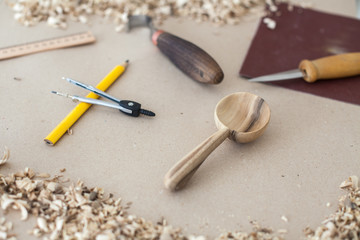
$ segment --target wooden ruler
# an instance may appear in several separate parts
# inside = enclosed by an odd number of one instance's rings
[[[95,37],[93,36],[91,32],[85,32],[83,33],[79,33],[62,37],[55,38],[47,40],[43,40],[24,44],[13,46],[2,48],[0,48],[0,60],[2,60],[17,57],[34,53],[46,51],[56,49],[69,47],[87,44],[92,43],[96,41]]]

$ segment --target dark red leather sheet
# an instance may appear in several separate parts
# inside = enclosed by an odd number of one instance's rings
[[[360,22],[358,19],[340,16],[298,7],[294,7],[292,11],[288,11],[288,4],[279,4],[279,14],[271,13],[268,17],[276,21],[277,24],[275,29],[271,30],[261,21],[252,42],[240,71],[240,76],[250,78],[279,72],[297,68],[301,59],[308,59],[310,60],[326,56],[350,52],[360,52]],[[290,89],[304,92],[355,104],[360,104],[360,76],[347,78],[328,80],[320,80],[314,83],[308,83],[301,79],[271,82],[271,84]]]

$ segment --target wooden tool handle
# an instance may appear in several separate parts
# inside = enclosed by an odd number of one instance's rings
[[[187,75],[191,78],[197,81],[204,83],[212,84],[216,84],[220,83],[224,79],[224,75],[222,70],[215,60],[207,53],[203,50],[197,46],[190,42],[173,35],[169,33],[158,30],[152,36],[153,43],[158,46],[162,53],[168,57],[172,63],[176,66]]]
[[[331,79],[336,78],[347,77],[356,75],[360,74],[360,52],[355,53],[351,53],[343,54],[327,57],[322,58],[311,61],[307,60],[300,61],[299,69],[303,72],[305,81],[310,82],[314,82],[320,79]]]
[[[182,159],[173,166],[167,173],[164,178],[165,187],[171,190],[177,190],[185,186],[188,181],[193,175],[200,166],[210,154],[215,149],[229,136],[230,132],[229,128],[222,128],[215,133],[199,145]]]

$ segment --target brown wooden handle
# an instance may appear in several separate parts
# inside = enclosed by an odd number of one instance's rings
[[[307,60],[300,61],[299,69],[303,72],[305,81],[310,82],[314,82],[320,79],[329,79],[345,77],[354,76],[360,74],[360,51],[355,53],[349,53],[332,56],[322,58],[311,61]]]
[[[203,83],[212,84],[218,84],[224,79],[224,74],[222,70],[215,60],[207,53],[203,50],[197,46],[190,42],[166,32],[159,30],[152,35],[153,43],[158,46],[161,52],[169,58],[171,62],[187,75],[191,78],[195,80]]]
[[[171,190],[176,190],[180,189],[186,185],[186,184],[200,166],[206,159],[210,154],[213,151],[229,136],[230,132],[229,128],[222,128],[215,133],[199,145],[182,159],[173,166],[167,173],[164,178],[165,187]]]

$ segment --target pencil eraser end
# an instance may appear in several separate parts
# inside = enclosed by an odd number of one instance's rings
[[[45,143],[48,145],[53,146],[54,144],[54,143],[47,139],[44,139]]]

